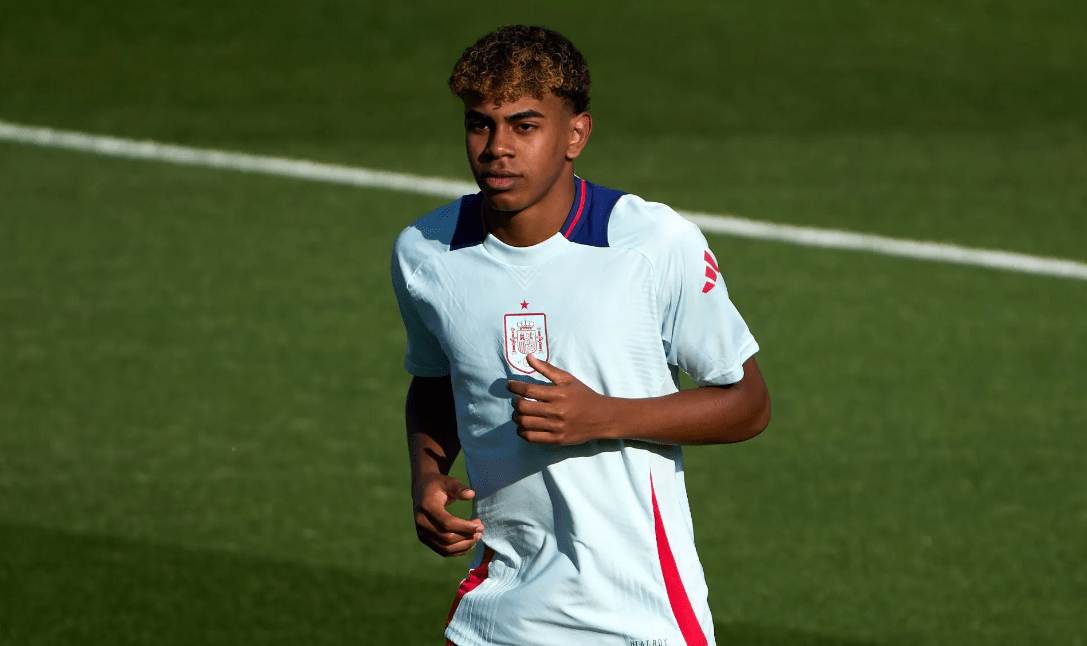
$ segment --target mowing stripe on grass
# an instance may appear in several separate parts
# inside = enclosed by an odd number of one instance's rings
[[[187,165],[265,174],[324,182],[390,190],[452,199],[478,190],[473,183],[293,159],[187,147],[27,126],[0,121],[0,141],[93,153],[104,156],[151,160]],[[999,250],[978,249],[943,243],[910,240],[836,230],[776,224],[732,216],[679,211],[706,232],[756,239],[784,242],[802,246],[859,251],[928,261],[977,266],[1008,271],[1087,281],[1087,263],[1064,259],[1041,257]]]

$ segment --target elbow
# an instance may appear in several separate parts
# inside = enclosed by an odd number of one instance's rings
[[[736,441],[745,441],[754,437],[760,434],[768,427],[771,417],[771,404],[768,391],[764,385],[759,395],[751,402],[750,413],[747,418],[747,422],[743,433]]]
[[[742,418],[738,434],[732,441],[736,442],[750,439],[760,434],[768,427],[771,417],[771,404],[768,386],[764,380],[755,359],[751,357],[744,364],[745,376],[739,383],[744,400],[744,409],[746,413]]]
[[[761,405],[757,410],[753,424],[753,430],[752,437],[762,433],[769,425],[771,418],[771,402],[768,392],[764,389]]]
[[[768,393],[764,387],[757,396],[750,396],[739,411],[734,411],[732,416],[727,415],[722,417],[710,436],[690,442],[700,444],[730,444],[742,442],[753,438],[763,432],[769,425],[771,414],[771,407]]]

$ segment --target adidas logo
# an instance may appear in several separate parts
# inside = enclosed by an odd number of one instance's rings
[[[714,258],[708,249],[704,254],[704,258],[706,265],[705,275],[707,280],[702,289],[702,293],[706,293],[714,288],[720,271]]]

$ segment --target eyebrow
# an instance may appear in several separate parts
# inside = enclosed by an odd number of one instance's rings
[[[510,115],[505,119],[508,121],[514,121],[529,118],[545,118],[545,115],[535,110],[529,109]]]
[[[530,118],[547,118],[544,114],[532,109],[529,109],[509,115],[504,118],[507,121],[517,121]],[[493,120],[490,116],[484,114],[476,110],[467,110],[464,115],[466,119],[474,119]]]

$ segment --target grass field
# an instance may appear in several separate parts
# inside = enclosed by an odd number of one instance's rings
[[[414,538],[402,426],[404,337],[387,276],[392,237],[441,199],[0,144],[0,644],[435,644],[466,560],[440,560]],[[0,120],[466,179],[457,103],[443,87],[454,60],[475,37],[504,22],[542,22],[566,32],[584,49],[593,71],[596,129],[580,174],[685,209],[1087,260],[1087,6],[1077,2],[754,3],[652,5],[553,3],[547,11],[415,4],[191,2],[181,9],[129,0],[49,5],[14,0],[0,12]],[[778,646],[1087,644],[1087,283],[730,238],[710,237],[732,293],[763,348],[759,359],[775,402],[771,429],[749,444],[687,450],[687,481],[720,644]]]

